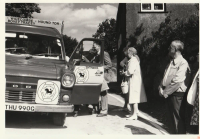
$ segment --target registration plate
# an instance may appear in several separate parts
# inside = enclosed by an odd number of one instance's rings
[[[20,111],[33,112],[35,111],[35,106],[31,106],[22,104],[5,104],[5,110],[14,111]]]

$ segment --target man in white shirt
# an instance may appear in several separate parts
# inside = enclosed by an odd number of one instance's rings
[[[184,112],[185,108],[181,107],[184,94],[185,94],[187,87],[188,84],[186,82],[187,71],[190,70],[188,63],[182,56],[181,52],[182,52],[184,48],[184,44],[180,41],[176,40],[171,43],[169,50],[169,55],[172,59],[170,63],[167,67],[165,71],[164,77],[159,87],[159,91],[160,95],[166,98],[167,109],[168,113],[167,117],[169,121],[168,123],[171,124],[169,128],[170,129],[172,134],[185,134],[185,127],[183,119],[184,115],[182,115],[182,110],[184,114]]]

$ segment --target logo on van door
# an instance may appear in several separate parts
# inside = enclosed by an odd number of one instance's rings
[[[79,83],[83,83],[87,81],[89,76],[89,73],[87,69],[85,68],[87,67],[78,67],[75,71],[76,78],[76,82]]]

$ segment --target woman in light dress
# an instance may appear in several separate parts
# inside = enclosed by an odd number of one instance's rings
[[[139,111],[138,108],[138,103],[147,102],[147,99],[145,91],[143,84],[141,73],[140,64],[139,59],[137,55],[137,51],[135,48],[131,47],[128,49],[127,60],[128,58],[127,65],[127,69],[126,71],[121,74],[123,74],[127,77],[129,86],[129,90],[128,92],[129,96],[129,100],[128,101],[131,108],[131,112],[130,115],[127,116],[127,119],[132,120],[137,120],[138,117],[137,116]]]

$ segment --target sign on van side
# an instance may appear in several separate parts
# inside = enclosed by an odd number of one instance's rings
[[[13,17],[7,16],[5,20],[6,20],[7,23],[19,24],[30,25],[35,25],[42,26],[50,25],[53,26],[51,25],[60,26],[62,25],[62,22],[56,21],[41,20],[37,19],[25,18]]]

